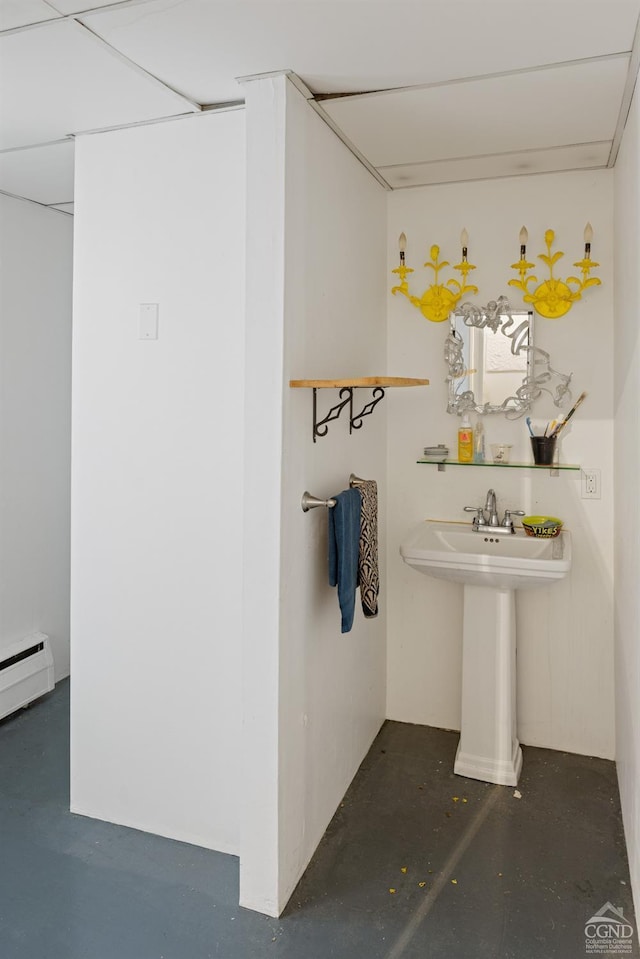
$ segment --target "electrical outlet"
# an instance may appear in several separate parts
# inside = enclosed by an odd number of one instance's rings
[[[582,499],[601,499],[601,471],[598,469],[584,469],[581,471],[582,491]]]

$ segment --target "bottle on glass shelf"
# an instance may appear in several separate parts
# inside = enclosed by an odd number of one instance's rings
[[[462,463],[469,463],[473,462],[474,449],[473,438],[473,430],[468,412],[464,412],[458,432],[458,460]]]

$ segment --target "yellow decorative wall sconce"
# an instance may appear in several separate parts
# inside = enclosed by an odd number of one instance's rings
[[[594,234],[591,224],[587,223],[584,232],[585,249],[583,259],[572,264],[581,270],[583,277],[570,276],[564,281],[554,276],[553,269],[558,260],[565,255],[562,251],[550,252],[556,235],[553,230],[548,229],[545,233],[546,254],[539,254],[538,258],[549,268],[549,278],[538,284],[537,276],[525,275],[536,266],[526,260],[527,229],[523,226],[519,234],[520,250],[520,258],[511,268],[519,272],[519,279],[511,279],[508,284],[525,292],[524,302],[532,304],[537,313],[543,317],[555,319],[565,315],[576,301],[581,299],[583,291],[589,287],[602,284],[599,278],[590,276],[590,270],[600,265],[591,259],[591,242]]]
[[[468,262],[467,252],[468,244],[468,235],[465,228],[461,235],[462,254],[460,262],[452,267],[462,275],[462,283],[453,277],[444,283],[439,283],[439,275],[442,270],[450,265],[448,261],[439,262],[440,250],[439,245],[432,245],[430,249],[430,260],[423,265],[434,270],[434,283],[425,290],[419,298],[409,292],[407,276],[415,271],[405,265],[406,235],[402,232],[399,239],[400,265],[392,271],[400,277],[400,284],[391,289],[392,294],[400,293],[419,309],[425,318],[433,322],[442,322],[448,319],[463,296],[468,293],[478,293],[478,288],[473,285],[467,285],[467,274],[476,267]]]

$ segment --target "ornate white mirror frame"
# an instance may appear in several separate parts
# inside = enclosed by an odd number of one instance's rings
[[[572,374],[566,375],[555,371],[550,364],[550,354],[533,345],[533,313],[512,310],[507,298],[501,295],[497,301],[490,301],[485,307],[466,302],[450,315],[450,330],[445,343],[445,360],[448,365],[448,412],[456,415],[470,410],[481,414],[503,413],[509,418],[518,418],[530,410],[534,401],[544,392],[548,392],[557,407],[561,407],[571,400],[570,383]],[[515,368],[524,372],[521,384],[516,386],[512,378],[513,391],[498,402],[483,401],[484,397],[475,398],[472,382],[482,382],[484,369],[484,344],[478,344],[478,352],[483,364],[480,374],[466,348],[469,339],[465,333],[480,331],[506,337],[510,341],[508,351],[504,350],[502,343],[497,343],[500,353],[505,353],[514,359],[508,372],[512,375]]]

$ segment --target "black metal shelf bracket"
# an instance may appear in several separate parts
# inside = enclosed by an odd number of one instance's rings
[[[360,429],[363,425],[362,420],[364,417],[370,415],[376,406],[385,396],[385,390],[381,387],[376,387],[373,391],[372,395],[373,399],[365,405],[360,413],[355,416],[351,415],[350,426],[350,432],[354,429]]]
[[[354,415],[353,410],[353,403],[354,391],[358,387],[342,387],[339,392],[340,402],[331,407],[328,414],[322,419],[318,420],[317,395],[317,388],[313,387],[313,438],[314,444],[318,437],[323,437],[327,435],[329,423],[339,418],[344,408],[349,406],[349,432],[362,428],[362,419],[371,414],[376,406],[385,397],[385,390],[381,387],[375,387],[372,394],[372,398],[362,409],[358,414]]]
[[[321,420],[317,419],[317,388],[313,387],[313,442],[315,443],[317,438],[326,436],[328,431],[328,423],[334,420],[338,419],[344,408],[349,405],[350,409],[349,413],[351,422],[352,417],[353,397],[353,389],[345,387],[341,389],[339,395],[341,402],[332,407],[326,417]]]

